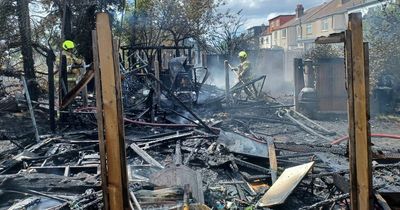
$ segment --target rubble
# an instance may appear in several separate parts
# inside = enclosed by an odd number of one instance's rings
[[[260,206],[259,199],[272,193],[274,184],[283,191],[281,180],[285,176],[285,170],[314,160],[314,167],[303,181],[298,180],[298,186],[285,202],[281,201],[278,208],[293,208],[314,209],[320,206],[335,205],[340,206],[349,197],[341,186],[347,186],[339,181],[338,176],[344,177],[348,175],[346,156],[346,147],[326,144],[309,144],[300,139],[295,142],[283,141],[275,137],[282,135],[291,136],[290,130],[295,129],[306,137],[307,132],[286,120],[279,117],[278,109],[286,109],[277,103],[266,100],[260,103],[260,101],[234,105],[227,110],[207,111],[198,116],[214,131],[219,130],[219,134],[207,132],[204,126],[194,124],[195,128],[180,129],[174,126],[163,127],[163,125],[173,125],[158,118],[161,122],[149,123],[142,120],[134,120],[141,124],[126,124],[126,146],[130,191],[133,207],[139,209],[176,207],[184,205],[185,201],[191,206],[200,203],[216,208],[243,208]],[[10,191],[6,197],[2,196],[2,207],[32,206],[43,207],[78,209],[97,208],[102,206],[100,187],[100,158],[98,154],[98,142],[95,130],[64,130],[63,133],[40,136],[40,142],[32,144],[24,150],[18,149],[10,150],[1,163],[1,171],[0,184],[3,194]],[[400,177],[399,165],[380,165],[376,167],[376,177],[377,189],[396,191],[399,187],[396,181],[387,177]],[[234,106],[242,107],[246,104],[250,107],[252,103],[262,108],[252,112],[243,108],[239,112],[248,114],[241,115],[233,110]],[[274,146],[277,168],[272,169],[269,144]],[[280,127],[281,133],[268,129],[271,123]],[[335,157],[345,162],[340,164],[328,163]],[[190,197],[185,195],[185,184],[189,184]],[[299,193],[314,199],[299,199]],[[193,109],[196,113],[207,108],[199,107]],[[211,126],[212,122],[221,121],[219,124]],[[277,181],[273,183],[272,176],[277,176]],[[390,176],[384,171],[390,168]],[[261,112],[267,117],[259,117]],[[88,121],[79,123],[90,125]],[[321,132],[328,137],[329,132]],[[24,193],[13,193],[18,190]]]
[[[174,72],[162,79],[156,68],[143,68],[154,65],[138,57],[134,69],[142,71],[134,73],[134,78],[128,78],[129,72],[123,72],[126,79],[121,79],[117,42],[109,40],[101,44],[114,48],[102,52],[100,62],[96,44],[94,69],[86,72],[76,86],[61,99],[59,106],[60,117],[57,132],[49,132],[46,114],[34,104],[46,103],[42,101],[31,101],[25,84],[26,107],[15,106],[16,95],[0,98],[0,141],[12,142],[0,151],[0,209],[101,209],[108,205],[107,193],[117,191],[115,185],[126,185],[129,205],[133,209],[258,209],[264,208],[283,209],[319,209],[327,207],[334,209],[349,208],[350,187],[349,149],[336,140],[344,134],[336,127],[339,120],[326,121],[332,126],[328,129],[321,125],[325,121],[313,121],[292,108],[291,102],[284,103],[264,92],[263,88],[267,78],[264,74],[246,83],[242,82],[225,91],[204,83],[208,76],[207,69],[203,81],[192,80],[189,74],[195,67],[185,64],[186,58],[182,57],[174,58]],[[393,200],[388,194],[400,192],[400,153],[392,148],[381,148],[377,145],[374,149],[374,179],[375,205],[387,208],[386,197]],[[95,97],[88,95],[77,97],[94,76],[96,84]],[[99,71],[99,62],[107,65],[107,70],[114,66],[114,71],[106,75]],[[110,173],[120,183],[108,187]],[[100,13],[104,18],[104,24],[109,24],[107,13]],[[97,36],[99,31],[93,31],[93,42],[97,44]],[[253,87],[254,93],[246,91],[249,86]],[[110,29],[98,27],[105,31]]]

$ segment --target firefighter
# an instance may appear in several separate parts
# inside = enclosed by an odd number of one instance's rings
[[[62,46],[65,51],[69,53],[73,53],[72,52],[75,48],[75,43],[73,41],[69,40],[66,40],[64,41]]]
[[[248,54],[244,51],[240,51],[238,55],[240,62],[239,66],[233,69],[236,73],[238,77],[239,83],[237,84],[241,85],[245,84],[249,82],[253,79],[252,72],[252,68],[251,64],[248,60]],[[256,97],[257,93],[256,89],[253,83],[244,88],[244,90],[248,97]]]
[[[239,52],[238,56],[240,60],[240,63],[238,67],[234,69],[237,73],[239,81],[246,82],[248,82],[252,80],[251,65],[251,63],[247,60],[248,56],[246,52],[244,51],[240,51],[242,52]]]
[[[82,73],[82,65],[84,65],[82,59],[80,59],[76,57],[74,52],[75,48],[75,44],[73,41],[69,40],[65,40],[62,45],[63,49],[63,55],[65,55],[67,60],[67,65],[68,83],[68,87],[73,88],[76,84],[78,80],[78,79]]]

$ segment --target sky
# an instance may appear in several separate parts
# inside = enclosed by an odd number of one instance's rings
[[[242,13],[246,21],[244,27],[246,29],[256,25],[267,24],[269,19],[281,14],[295,14],[295,9],[297,4],[303,4],[306,11],[309,8],[320,4],[328,0],[226,0],[226,5],[221,10],[231,9],[231,11],[238,11],[241,9],[243,9]]]

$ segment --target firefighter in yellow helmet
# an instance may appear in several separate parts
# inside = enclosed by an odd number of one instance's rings
[[[252,66],[250,62],[248,60],[248,54],[244,51],[240,51],[238,55],[240,62],[240,63],[237,67],[232,69],[236,72],[239,82],[237,85],[241,85],[245,84],[249,82],[253,79],[252,72]],[[244,88],[244,90],[248,97],[256,97],[257,93],[255,86],[253,84]]]
[[[74,52],[76,47],[74,42],[70,40],[65,40],[62,44],[63,51],[63,55],[65,55],[67,60],[68,83],[68,88],[73,88],[76,84],[79,77],[82,73],[82,71],[81,73],[83,63],[82,59],[80,59],[76,57]]]
[[[72,51],[75,47],[75,43],[73,41],[69,40],[66,40],[64,41],[62,46],[65,51]]]
[[[252,67],[250,62],[248,60],[248,54],[244,51],[240,51],[238,55],[240,62],[239,66],[236,68],[234,69],[236,70],[238,75],[238,79],[243,82],[247,82],[251,81],[252,77],[251,67]]]

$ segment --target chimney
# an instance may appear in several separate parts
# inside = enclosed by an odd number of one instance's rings
[[[296,18],[299,18],[304,15],[304,8],[302,4],[298,4],[296,8]]]

